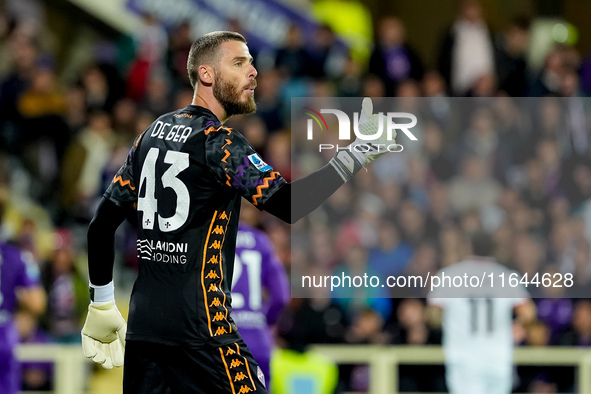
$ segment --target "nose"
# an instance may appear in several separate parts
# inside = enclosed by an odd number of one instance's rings
[[[251,63],[248,75],[248,78],[253,78],[254,80],[258,74],[258,73],[255,67]]]

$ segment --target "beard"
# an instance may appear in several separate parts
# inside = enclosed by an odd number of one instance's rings
[[[225,110],[228,117],[233,115],[248,114],[252,113],[256,111],[256,103],[254,99],[254,95],[249,96],[246,101],[241,101],[241,97],[245,90],[240,88],[235,83],[227,82],[219,76],[219,73],[216,73],[213,89],[214,96]]]

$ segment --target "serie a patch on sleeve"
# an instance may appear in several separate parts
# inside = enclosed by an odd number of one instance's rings
[[[248,158],[250,161],[259,171],[264,172],[271,170],[272,170],[272,167],[263,161],[261,157],[256,153],[249,155]]]

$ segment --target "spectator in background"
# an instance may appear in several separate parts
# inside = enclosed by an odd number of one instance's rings
[[[468,210],[473,209],[480,210],[485,207],[496,203],[500,194],[501,190],[500,186],[496,180],[487,174],[485,164],[481,158],[476,156],[470,156],[464,160],[461,175],[454,177],[450,182],[449,192],[450,198],[450,202],[455,212],[462,213]]]
[[[542,69],[535,78],[527,95],[534,97],[557,96],[562,96],[563,78],[569,71],[579,70],[580,62],[580,58],[575,49],[563,44],[556,44],[548,53],[545,58],[544,64]]]
[[[258,105],[257,114],[265,123],[267,129],[271,132],[278,130],[289,124],[289,120],[282,112],[280,92],[282,82],[280,72],[276,69],[259,73],[257,80],[258,84],[257,89],[257,103]]]
[[[87,289],[87,282],[78,271],[75,264],[75,257],[72,244],[72,235],[66,230],[57,230],[54,236],[55,248],[53,255],[49,261],[45,262],[41,275],[41,280],[48,297],[48,305],[46,313],[43,319],[44,326],[58,343],[80,343],[80,332],[89,300]]]
[[[355,61],[361,64],[366,64],[369,57],[373,41],[373,23],[371,13],[369,9],[362,1],[356,0],[316,0],[311,3],[313,15],[319,23],[328,25],[337,34],[345,40],[351,51],[351,55]]]
[[[385,220],[380,223],[378,230],[378,243],[377,247],[371,248],[369,252],[368,266],[373,271],[384,277],[391,275],[398,275],[403,272],[413,253],[413,248],[407,243],[400,239],[399,232],[395,225],[390,221]]]
[[[452,94],[456,96],[466,96],[471,89],[473,89],[478,79],[486,75],[495,75],[494,44],[488,26],[484,19],[481,6],[477,0],[463,0],[458,15],[452,27],[446,34],[439,53],[438,64],[439,71],[446,81]]]
[[[409,298],[401,301],[397,309],[396,317],[397,317],[395,325],[389,329],[393,332],[392,343],[406,345],[421,345],[432,344],[437,339],[429,337],[430,333],[425,316],[425,305],[421,300]]]
[[[544,250],[538,241],[527,234],[514,234],[513,251],[513,258],[512,265],[515,269],[524,274],[527,273],[529,277],[542,270],[543,268],[542,263],[543,265]]]
[[[348,344],[371,344],[384,345],[388,343],[390,339],[388,334],[384,330],[384,320],[379,313],[369,307],[360,311],[355,316],[352,323],[347,332],[345,338]]]
[[[528,81],[527,79],[528,67],[526,59],[529,42],[530,21],[525,17],[516,17],[510,21],[502,35],[500,44],[497,49],[495,58],[498,72],[498,86],[500,90],[513,97],[522,97],[526,95]]]
[[[27,36],[14,33],[9,37],[10,52],[12,56],[12,61],[10,73],[4,77],[0,86],[0,149],[18,154],[21,149],[20,143],[22,120],[18,109],[19,97],[26,91],[30,84],[33,77],[37,59],[39,55],[39,48],[35,40]]]
[[[429,122],[424,125],[422,140],[423,153],[429,164],[429,169],[432,177],[440,181],[446,182],[454,175],[454,164],[444,149],[444,139],[443,132],[437,124],[433,122]]]
[[[588,126],[586,116],[588,110],[586,101],[581,96],[583,95],[580,86],[580,77],[577,70],[571,69],[564,74],[561,81],[561,93],[564,98],[564,111],[567,123],[565,140],[567,140],[566,148],[568,156],[583,157],[589,153],[590,141]]]
[[[562,163],[560,157],[560,152],[557,142],[551,139],[546,139],[539,142],[536,148],[536,155],[538,159],[540,159],[542,165],[543,181],[546,195],[553,197],[563,193],[563,192],[560,182],[563,175]]]
[[[244,122],[228,122],[229,127],[240,129],[242,134],[246,137],[255,149],[260,152],[264,152],[269,139],[269,134],[264,123],[260,117],[256,116],[249,116],[249,117],[241,119]],[[266,155],[262,157],[269,162],[267,154]]]
[[[292,179],[291,153],[291,142],[289,133],[283,131],[281,132],[277,132],[271,135],[267,140],[266,156],[270,164],[278,171],[282,171],[281,173],[284,178],[289,181]]]
[[[371,74],[367,75],[363,81],[362,92],[362,96],[373,97],[387,97],[385,85],[381,78]]]
[[[109,111],[114,104],[115,100],[111,87],[109,85],[106,75],[98,65],[94,64],[90,64],[82,73],[81,78],[81,83],[84,89],[86,95],[85,99],[87,106],[87,110],[102,110]]]
[[[525,326],[526,330],[526,345],[536,347],[544,347],[550,345],[550,331],[547,326],[543,323],[539,321],[533,321]]]
[[[155,117],[160,115],[160,114],[169,112],[174,109],[171,105],[170,88],[169,90],[170,83],[167,77],[161,74],[156,75],[152,75],[146,83],[146,89],[143,98],[140,102],[140,108],[147,112],[151,113]]]
[[[573,313],[573,299],[561,297],[559,298],[539,298],[533,299],[537,307],[537,316],[539,320],[547,326],[550,331],[550,343],[554,345],[558,344],[560,337],[571,324]],[[554,292],[551,297],[557,297],[562,294]]]
[[[113,109],[112,114],[113,129],[116,135],[127,148],[136,136],[136,125],[138,121],[137,119],[141,111],[133,101],[127,98],[118,100]]]
[[[362,89],[363,79],[361,75],[362,71],[361,65],[354,60],[350,55],[344,59],[342,74],[336,81],[337,91],[338,97],[357,97],[363,94],[361,92]],[[384,93],[380,91],[379,93],[368,97],[383,97]]]
[[[377,41],[369,61],[369,73],[373,74],[381,78],[384,82],[386,86],[386,95],[392,96],[401,82],[408,79],[421,80],[423,73],[423,68],[421,60],[412,48],[407,45],[406,40],[406,30],[402,21],[398,17],[390,16],[380,20],[379,24]]]
[[[466,253],[466,245],[465,238],[458,227],[451,225],[442,229],[439,234],[439,244],[441,247],[441,266],[446,267],[461,260]]]
[[[164,28],[159,20],[149,13],[144,13],[143,18],[144,26],[134,38],[135,44],[135,57],[129,72],[127,82],[127,96],[134,100],[139,101],[144,97],[148,83],[153,75],[164,72],[167,49],[168,49],[168,37]]]
[[[344,307],[352,317],[361,310],[368,307],[375,310],[381,315],[384,320],[388,319],[392,312],[392,300],[388,296],[387,288],[377,287],[346,287],[344,286],[336,289],[332,292],[336,302]],[[352,277],[357,276],[363,277],[365,273],[369,277],[379,274],[371,269],[368,264],[368,257],[366,249],[358,245],[350,245],[346,252],[342,263],[338,265],[332,275],[342,277],[343,275]]]
[[[69,133],[70,137],[76,135],[84,126],[87,122],[87,113],[86,92],[83,86],[78,82],[67,87],[65,94],[66,110],[64,117],[69,129]]]
[[[19,141],[21,152],[29,171],[41,185],[40,199],[46,202],[56,189],[51,185],[58,176],[59,169],[69,138],[69,129],[64,117],[66,110],[66,103],[65,98],[58,88],[55,73],[50,65],[39,65],[35,70],[29,87],[20,97],[18,101],[18,110],[22,119],[22,126]]]
[[[444,183],[433,183],[429,189],[429,202],[428,213],[431,219],[434,227],[441,229],[453,222],[453,214],[450,207],[447,185]]]
[[[94,207],[102,187],[102,172],[105,167],[113,149],[113,132],[111,128],[111,120],[109,114],[101,111],[95,111],[89,117],[89,125],[71,143],[67,149],[62,168],[61,181],[61,206],[66,216],[87,220],[91,218]]]
[[[334,31],[327,25],[321,25],[317,30],[315,36],[315,41],[309,49],[309,53],[312,64],[310,68],[311,76],[316,78],[327,79],[334,79],[342,76],[348,56],[348,52],[346,47],[338,41]]]
[[[436,245],[429,241],[424,241],[415,248],[412,258],[409,262],[404,272],[404,275],[413,276],[419,276],[426,282],[428,277],[440,267],[438,255],[438,251]],[[414,288],[410,289],[391,288],[391,294],[395,297],[401,297],[400,294],[404,296],[423,297],[425,296],[425,290],[422,288]]]
[[[304,351],[308,344],[333,344],[344,343],[345,334],[349,324],[349,316],[344,308],[334,300],[328,297],[324,288],[310,288],[309,298],[293,299],[280,316],[277,326],[278,342],[282,347],[288,347],[295,350]],[[327,272],[316,267],[307,268],[306,274],[315,275]],[[306,324],[299,324],[306,321]]]
[[[422,212],[418,205],[409,199],[403,202],[399,213],[401,218],[399,219],[402,238],[404,240],[413,247],[416,247],[425,241],[435,237],[437,229],[431,225],[429,218]]]
[[[591,346],[591,302],[588,300],[580,300],[575,305],[572,322],[572,328],[562,334],[559,340],[559,344],[563,346],[570,346],[587,347]]]
[[[309,53],[304,45],[301,30],[297,25],[291,25],[286,35],[284,46],[277,50],[275,61],[275,68],[277,69],[284,80],[301,78],[310,75],[310,68],[312,64]]]
[[[497,129],[497,122],[491,109],[484,106],[478,106],[471,114],[468,129],[465,134],[457,152],[465,156],[478,156],[485,166],[485,168],[491,175],[495,174],[495,170],[497,165],[496,158],[503,147],[499,140]]]
[[[172,31],[169,37],[169,42],[167,50],[166,61],[168,72],[173,82],[173,87],[179,88],[181,86],[190,86],[186,73],[186,66],[189,52],[192,42],[191,27],[190,23],[187,21],[180,24],[175,28]]]

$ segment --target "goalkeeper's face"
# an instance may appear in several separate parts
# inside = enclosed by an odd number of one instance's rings
[[[224,108],[228,116],[253,113],[256,109],[256,104],[254,100],[254,90],[257,85],[256,78],[257,72],[252,63],[253,59],[248,50],[247,44],[237,41],[231,41],[221,44],[222,50],[219,63],[215,70],[215,77],[213,87],[213,92],[214,96]]]

